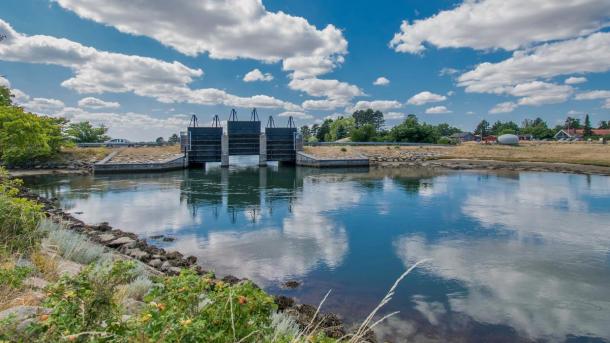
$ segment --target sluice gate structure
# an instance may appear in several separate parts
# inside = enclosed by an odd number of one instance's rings
[[[210,162],[221,162],[222,167],[229,167],[229,156],[259,155],[259,166],[265,166],[268,161],[277,161],[281,163],[296,164],[296,152],[298,147],[302,146],[302,138],[298,133],[292,117],[289,118],[287,127],[275,127],[273,117],[269,117],[265,130],[261,132],[261,124],[256,109],[252,110],[250,120],[240,121],[237,117],[237,112],[233,109],[227,122],[226,132],[221,125],[219,117],[215,116],[211,126],[205,127],[199,127],[197,117],[193,115],[184,142],[185,159],[189,167],[201,167]]]

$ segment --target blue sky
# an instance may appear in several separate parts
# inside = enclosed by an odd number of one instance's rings
[[[590,112],[593,122],[610,119],[610,3],[606,0],[535,0],[424,1],[268,1],[244,0],[210,1],[110,0],[101,5],[95,0],[4,0],[0,14],[0,33],[8,37],[0,43],[0,71],[17,95],[16,102],[33,112],[66,117],[74,121],[88,120],[110,126],[112,135],[135,139],[152,139],[181,130],[193,112],[205,123],[217,114],[225,121],[232,107],[238,108],[238,118],[247,120],[251,106],[256,106],[262,119],[272,114],[280,125],[292,114],[301,126],[352,112],[356,108],[374,107],[385,112],[388,127],[399,123],[406,114],[414,113],[429,123],[447,122],[469,131],[483,118],[492,121],[544,117],[552,126],[569,115],[581,117]],[[381,76],[390,82],[374,85]]]

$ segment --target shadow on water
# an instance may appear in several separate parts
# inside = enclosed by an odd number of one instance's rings
[[[87,176],[46,176],[26,179],[26,184],[47,197],[57,197],[61,205],[87,222],[109,221],[111,225],[148,237],[159,233],[176,237],[175,243],[155,242],[161,246],[197,256],[205,268],[216,270],[219,275],[231,274],[252,279],[271,292],[293,296],[306,303],[317,303],[329,289],[333,290],[325,309],[339,313],[348,322],[357,322],[363,319],[384,295],[397,276],[416,261],[429,257],[433,260],[407,277],[384,313],[397,310],[402,312],[378,327],[378,336],[403,341],[477,341],[485,342],[544,341],[603,341],[610,337],[610,211],[610,177],[544,173],[492,172],[450,172],[427,169],[378,169],[322,170],[305,168],[236,166],[226,170],[212,165],[206,169],[152,174]],[[303,285],[293,291],[279,286],[291,278],[303,281]]]

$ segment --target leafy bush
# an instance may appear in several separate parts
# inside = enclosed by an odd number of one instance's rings
[[[21,107],[7,106],[0,106],[0,158],[6,163],[13,165],[19,165],[34,160],[48,158],[59,152],[62,145],[65,141],[62,131],[62,126],[67,122],[63,119],[40,116],[26,112]]]
[[[260,338],[271,331],[271,315],[276,309],[272,298],[248,281],[234,286],[225,285],[222,281],[214,282],[209,278],[203,278],[188,270],[184,270],[179,276],[164,279],[162,284],[156,285],[146,298],[148,306],[139,319],[139,327],[133,331],[138,341],[197,342],[203,341],[224,342],[259,342]]]
[[[76,340],[80,333],[93,331],[92,335],[103,337],[116,334],[124,334],[126,330],[126,325],[121,319],[121,309],[113,297],[119,285],[130,282],[135,276],[133,272],[134,262],[117,261],[111,264],[90,265],[74,278],[64,276],[56,283],[49,286],[47,290],[49,295],[44,303],[45,307],[52,308],[52,313],[36,328],[41,334],[41,341],[58,341],[66,337],[70,340]]]
[[[437,143],[440,144],[456,144],[456,142],[450,138],[448,137],[441,137],[438,141]]]
[[[42,236],[41,232],[37,228],[38,224],[43,216],[41,205],[29,200],[17,197],[20,181],[16,180],[11,180],[6,170],[0,167],[0,253],[11,254],[19,252],[27,254],[33,250],[38,244]]]
[[[26,277],[30,275],[33,271],[31,267],[20,266],[16,266],[11,268],[0,268],[0,283],[1,287],[6,287],[16,289],[21,288],[22,284]]]

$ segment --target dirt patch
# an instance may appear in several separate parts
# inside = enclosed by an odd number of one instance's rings
[[[108,163],[153,163],[165,161],[171,158],[180,157],[180,145],[170,145],[172,146],[148,147],[132,147],[121,149]]]

